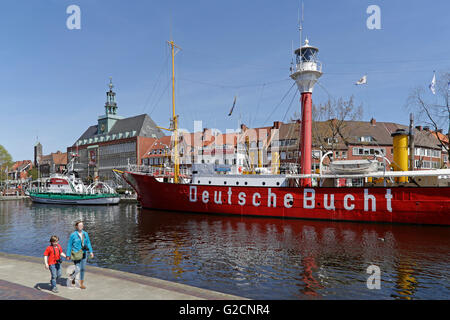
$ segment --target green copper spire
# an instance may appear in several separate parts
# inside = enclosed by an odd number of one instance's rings
[[[117,121],[123,118],[117,115],[117,104],[115,98],[116,93],[112,90],[114,86],[112,82],[112,77],[110,77],[109,90],[106,94],[107,94],[107,100],[105,104],[105,114],[98,118],[98,129],[97,134],[107,134],[111,129]]]
[[[110,77],[109,89],[111,89],[105,94],[107,94],[107,100],[105,104],[105,111],[106,115],[111,114],[116,115],[117,111],[117,104],[115,100],[115,96],[116,94],[112,89],[114,87],[112,83],[112,77]]]

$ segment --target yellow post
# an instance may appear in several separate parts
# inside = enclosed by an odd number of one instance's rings
[[[393,137],[393,140],[394,161],[392,164],[394,171],[408,171],[408,135],[406,131],[402,129],[398,129],[398,130],[390,135]],[[399,177],[395,179],[399,183],[405,183],[409,180],[407,177]]]
[[[258,167],[261,168],[262,166],[262,151],[260,148],[258,151]]]
[[[253,174],[254,169],[253,171],[254,167],[253,163],[254,157],[254,153],[252,150],[250,153],[250,170]]]
[[[278,152],[273,152],[272,155],[272,170],[273,174],[279,174],[279,156]]]

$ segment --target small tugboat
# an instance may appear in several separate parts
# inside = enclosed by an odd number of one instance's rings
[[[69,170],[62,174],[53,174],[46,181],[44,187],[33,188],[27,191],[27,195],[36,203],[53,204],[84,205],[109,205],[118,204],[120,200],[119,194],[111,187],[107,184],[96,180],[88,186],[86,187],[80,178],[78,178],[73,165],[75,158],[73,158],[69,164]]]
[[[119,194],[116,193],[114,189],[105,183],[97,181],[86,187],[79,178],[76,178],[75,173],[68,175],[54,174],[47,180],[44,187],[29,190],[28,193],[33,202],[39,203],[52,204],[86,205],[103,205],[118,204],[120,199]]]

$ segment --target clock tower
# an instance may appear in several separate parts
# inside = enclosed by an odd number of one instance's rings
[[[105,104],[105,115],[99,116],[98,121],[98,130],[97,134],[107,134],[115,124],[117,120],[123,119],[124,118],[117,115],[117,104],[115,100],[116,98],[116,94],[113,90],[112,77],[110,77],[109,90],[106,94],[107,96],[107,100]]]

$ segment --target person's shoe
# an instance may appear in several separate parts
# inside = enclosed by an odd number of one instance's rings
[[[80,280],[80,289],[86,289],[86,286],[84,286],[84,280]]]
[[[54,293],[58,293],[59,292],[57,288],[58,287],[54,287],[51,291]]]

